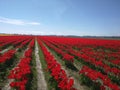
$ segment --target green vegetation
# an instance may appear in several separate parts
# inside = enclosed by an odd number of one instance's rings
[[[40,47],[39,46],[39,50],[40,62],[41,62],[43,71],[45,78],[47,84],[48,90],[59,90],[58,86],[57,88],[57,83],[52,76],[51,77],[49,70],[48,72],[46,61],[45,61],[43,53]]]
[[[29,79],[29,80],[26,86],[26,90],[37,90],[37,75],[36,64],[36,60],[35,53],[33,51],[32,57],[31,64],[30,62],[31,70],[31,74],[28,75]]]

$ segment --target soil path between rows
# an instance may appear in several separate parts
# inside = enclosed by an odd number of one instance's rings
[[[12,49],[12,46],[8,47],[5,49],[1,51],[0,52],[2,54],[6,52],[11,49]]]
[[[35,53],[36,59],[36,63],[37,77],[37,90],[47,90],[47,86],[43,72],[42,67],[40,60],[39,53],[38,43],[36,41],[35,46]]]

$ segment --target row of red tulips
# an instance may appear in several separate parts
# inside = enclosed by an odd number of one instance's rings
[[[32,52],[33,50],[32,49],[34,45],[34,40],[32,40],[30,44],[28,49],[25,51],[24,56],[25,57],[21,58],[19,63],[14,69],[10,71],[10,73],[8,77],[9,79],[13,79],[16,81],[11,82],[10,85],[11,87],[16,88],[19,90],[26,90],[26,85],[28,81],[29,77],[28,79],[27,74],[28,76],[31,72],[30,63],[32,59],[31,56],[32,56]]]
[[[10,83],[10,86],[16,88],[18,88],[20,90],[25,90],[25,86],[28,80],[27,75],[28,74],[30,74],[31,73],[29,63],[30,65],[30,62],[31,58],[27,57],[24,58],[23,57],[17,67],[10,71],[10,75],[7,77],[10,79],[15,79],[16,81]]]
[[[22,43],[15,48],[21,48],[26,45],[31,41],[31,38],[30,38],[22,42],[20,42]]]
[[[51,44],[45,41],[44,41],[50,48],[54,49],[57,53],[65,55],[64,54],[63,50],[64,51],[65,51],[73,55],[78,57],[80,60],[81,58],[86,62],[88,62],[94,65],[99,68],[103,67],[101,68],[105,71],[103,72],[109,73],[113,73],[115,75],[119,76],[120,74],[120,70],[116,68],[117,67],[112,68],[108,65],[103,62],[103,60],[99,59],[101,60],[96,59],[92,57],[89,57],[92,55],[90,53],[86,53],[82,54],[80,52],[76,52],[76,51],[70,48],[68,48],[69,46],[67,48],[67,44],[66,47],[61,48],[60,49],[61,45],[56,44],[58,43],[51,42],[55,44],[53,45],[56,45],[57,47],[54,46]],[[72,61],[74,57],[70,55],[70,57],[68,53],[68,55],[66,54],[65,53],[66,59],[66,60],[70,60],[66,58],[68,58],[72,57]],[[61,52],[63,53],[59,53],[59,51]],[[57,48],[58,46],[60,48],[58,48]]]
[[[67,47],[71,48],[69,47],[74,48],[74,47],[81,50],[79,51],[84,54],[84,52],[88,52],[87,53],[89,56],[89,52],[94,57],[95,54],[98,58],[104,59],[107,55],[108,60],[111,61],[111,62],[115,60],[110,60],[112,56],[114,59],[115,57],[116,62],[118,62],[120,58],[120,49],[119,45],[120,47],[120,42],[117,40],[109,40],[91,39],[75,38],[71,38],[55,37],[48,37],[50,38],[46,37],[41,37],[42,39],[50,42],[55,45],[60,45],[57,47],[62,48],[63,48],[63,49]],[[110,47],[111,45],[111,49],[107,48],[106,46]],[[94,49],[94,53],[93,51]]]
[[[108,77],[107,75],[103,75],[103,74],[92,69],[87,66],[82,66],[84,67],[80,70],[79,74],[82,74],[88,77],[94,82],[99,82],[101,84],[100,88],[101,86],[100,90],[106,90],[107,87],[112,90],[120,90],[120,87],[116,84],[112,83],[112,82]]]
[[[45,41],[44,41],[46,45],[52,49],[57,53],[60,55],[61,55],[63,61],[64,60],[70,62],[72,62],[73,64],[74,60],[74,56],[71,55],[67,53],[62,51],[62,49],[58,48],[51,44]]]
[[[97,69],[94,70],[98,70],[96,72],[100,70],[105,71],[100,74],[104,73],[102,74],[113,76],[108,78],[110,79],[119,85],[119,78],[118,78],[120,74],[120,72],[119,68],[112,66],[113,67],[109,66],[109,63],[108,66],[106,62],[101,59],[95,59],[97,58],[93,56],[96,56],[92,54],[96,52],[88,52],[94,49],[92,48],[91,48],[86,47],[90,45],[90,47],[93,47],[95,45],[93,43],[93,46],[92,46],[91,42],[89,45],[88,43],[84,45],[85,44],[81,43],[81,47],[78,46],[81,51],[84,51],[82,52],[77,51],[79,50],[74,50],[73,47],[78,47],[73,44],[75,43],[70,42],[72,43],[71,44],[75,46],[72,46],[71,46],[69,41],[65,42],[64,43],[64,38],[63,40],[59,39],[58,40],[59,36],[56,40],[53,36],[53,38],[51,37],[47,38],[49,37],[41,37],[47,46],[48,46],[54,50],[58,53],[60,54],[64,54],[64,52],[74,56],[74,57],[78,57],[76,58],[78,59],[82,60],[81,59],[85,62],[90,63],[86,65],[95,66],[93,67]],[[117,55],[114,55],[118,58],[119,58],[118,56],[118,52]],[[99,45],[95,46],[95,49],[97,46],[101,46]],[[116,78],[112,78],[115,76],[116,76]],[[117,45],[115,48],[112,49],[116,49]],[[93,75],[96,73],[92,73]],[[107,78],[109,77],[107,76],[106,76]],[[98,52],[97,54],[99,54]],[[105,54],[104,52],[103,54]],[[118,59],[117,61],[119,61]],[[118,50],[119,52],[119,49]],[[109,56],[108,57],[109,59]]]
[[[25,41],[29,39],[30,39],[34,38],[30,36],[0,36],[0,46],[1,48],[6,46],[9,45],[15,45],[20,44],[20,43]]]
[[[66,46],[67,45],[74,47],[75,47],[81,48],[81,46],[86,46],[91,47],[92,46],[94,48],[102,47],[103,48],[114,50],[119,52],[120,50],[120,41],[118,40],[114,40],[100,39],[94,39],[90,38],[92,39],[88,38],[79,38],[65,37],[60,37],[50,36],[52,37],[48,36],[42,36],[41,38],[45,40],[52,41],[57,43],[62,44]]]
[[[17,51],[15,50],[10,50],[6,52],[2,55],[0,55],[0,63],[2,63],[6,62],[6,61],[11,59],[15,53]]]
[[[67,76],[66,71],[65,73],[65,69],[64,71],[61,66],[54,57],[47,49],[41,42],[39,39],[38,42],[42,50],[45,57],[45,58],[47,65],[48,68],[51,73],[51,74],[56,81],[57,81],[58,85],[58,87],[62,90],[75,90],[75,88],[73,88],[74,83],[74,79]]]

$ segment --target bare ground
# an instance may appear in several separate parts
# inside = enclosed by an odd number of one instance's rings
[[[9,47],[1,51],[0,52],[2,54],[6,52],[12,48],[12,46]]]
[[[42,67],[39,56],[39,51],[37,42],[36,41],[35,48],[35,53],[36,59],[36,63],[37,77],[37,90],[47,90],[47,86],[43,72]]]

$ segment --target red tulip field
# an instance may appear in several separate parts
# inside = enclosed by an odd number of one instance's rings
[[[10,35],[6,36],[0,36],[0,90],[120,90],[120,40],[110,39],[85,38],[70,37],[56,36],[40,36],[18,35],[8,36]]]

